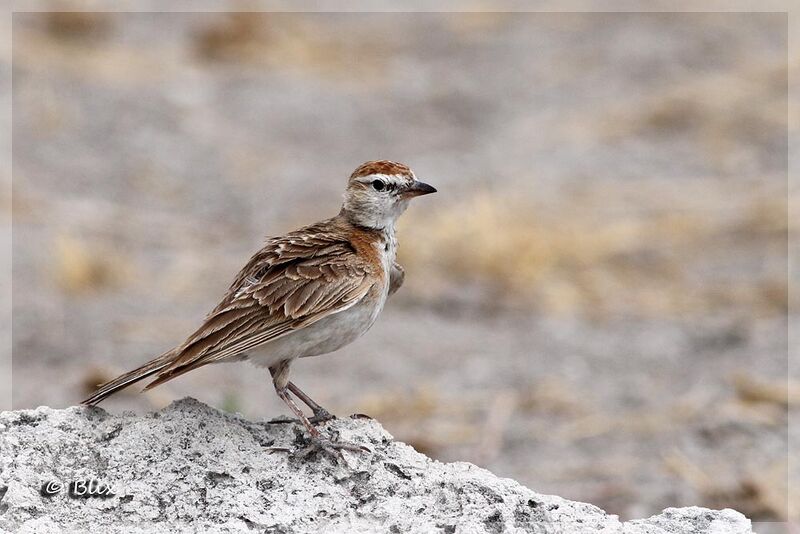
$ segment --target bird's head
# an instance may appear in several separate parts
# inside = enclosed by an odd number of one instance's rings
[[[418,180],[407,165],[385,160],[366,162],[357,168],[350,177],[344,196],[343,210],[352,222],[361,226],[378,229],[391,227],[397,219],[406,209],[410,200],[415,197],[436,192],[435,188]]]

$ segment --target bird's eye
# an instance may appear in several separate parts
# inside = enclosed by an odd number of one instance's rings
[[[372,183],[372,187],[377,191],[381,191],[385,189],[386,185],[383,181],[379,180],[374,180]]]

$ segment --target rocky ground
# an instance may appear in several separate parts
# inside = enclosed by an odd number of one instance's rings
[[[292,452],[266,452],[269,447],[305,447],[303,433],[292,423],[253,422],[214,409],[187,398],[153,414],[112,416],[100,409],[70,408],[65,410],[41,409],[0,413],[0,528],[20,533],[103,532],[281,532],[497,533],[502,532],[546,534],[596,532],[638,534],[744,534],[752,532],[749,520],[734,510],[714,511],[698,507],[672,508],[652,517],[623,523],[595,506],[538,493],[465,462],[444,464],[430,459],[389,435],[375,420],[345,419],[323,424],[324,432],[370,448],[368,453],[344,453],[341,459],[315,455],[302,459]]]
[[[788,467],[788,420],[800,404],[797,377],[787,383],[787,129],[796,138],[796,113],[787,118],[786,78],[800,66],[797,54],[786,57],[787,20],[780,14],[589,14],[73,14],[14,15],[14,220],[13,371],[15,408],[74,406],[97,383],[179,343],[209,309],[262,238],[336,213],[345,176],[363,160],[386,157],[407,162],[440,193],[420,200],[405,216],[398,238],[407,281],[369,334],[337,355],[298,363],[294,380],[335,413],[367,413],[379,419],[389,432],[435,459],[471,461],[541,491],[592,503],[624,518],[645,517],[670,506],[732,507],[754,519],[779,520],[788,517],[787,480],[800,480]],[[222,365],[199,370],[141,397],[126,393],[108,402],[107,409],[149,411],[186,395],[260,421],[285,411],[263,375],[244,365]]]

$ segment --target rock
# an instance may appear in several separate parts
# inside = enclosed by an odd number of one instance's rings
[[[326,423],[323,431],[368,446],[372,453],[344,453],[345,461],[335,462],[325,455],[302,460],[267,447],[293,447],[304,442],[306,436],[294,423],[254,422],[209,407],[193,399],[184,399],[157,413],[112,415],[99,408],[74,407],[62,410],[46,408],[0,413],[0,530],[35,533],[82,532],[262,532],[277,533],[330,532],[553,533],[751,533],[750,521],[734,510],[714,511],[696,507],[669,509],[654,517],[624,523],[592,505],[540,494],[468,463],[442,463],[430,459],[405,444],[394,440],[375,420],[346,418]],[[104,493],[104,484],[110,485],[111,496],[76,496],[87,492]]]

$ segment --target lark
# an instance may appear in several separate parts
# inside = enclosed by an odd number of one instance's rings
[[[334,440],[324,435],[312,424],[331,419],[332,415],[289,380],[290,367],[296,359],[334,352],[363,335],[373,325],[390,295],[397,291],[404,281],[404,270],[396,261],[397,241],[394,226],[412,198],[436,192],[435,188],[418,180],[407,165],[386,160],[365,162],[353,172],[348,181],[341,210],[335,217],[307,226],[283,236],[270,238],[240,271],[218,305],[208,314],[201,326],[181,344],[135,369],[101,385],[83,404],[94,405],[123,388],[146,378],[152,379],[143,390],[150,389],[207,364],[246,360],[269,370],[276,393],[305,427],[314,445],[327,451],[362,450],[360,446]],[[310,420],[296,403],[295,398],[307,405],[314,415]]]

